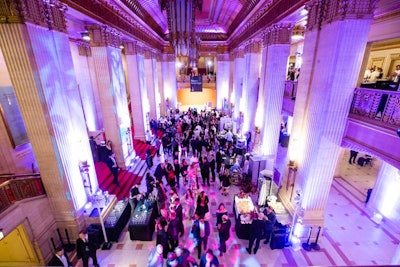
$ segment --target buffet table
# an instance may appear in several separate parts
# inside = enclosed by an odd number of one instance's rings
[[[245,197],[242,198],[236,195],[234,198],[233,211],[233,212],[235,216],[235,229],[237,237],[241,239],[249,239],[249,235],[251,227],[252,220],[250,218],[250,212],[254,210],[254,206],[252,201],[250,197],[249,196]]]
[[[155,229],[155,220],[157,216],[158,212],[157,207],[157,203],[154,201],[148,201],[147,203],[143,200],[138,203],[135,209],[130,220],[128,228],[131,240],[152,241],[152,237]]]
[[[129,220],[131,211],[131,207],[128,201],[124,201],[120,200],[114,207],[114,208],[109,214],[104,223],[105,228],[108,240],[109,241],[113,241],[118,242],[119,236]]]

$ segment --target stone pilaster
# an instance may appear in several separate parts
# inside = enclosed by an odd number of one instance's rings
[[[244,117],[243,123],[241,128],[243,134],[254,129],[255,123],[256,108],[251,107],[257,107],[257,103],[259,84],[259,78],[261,55],[261,42],[257,40],[258,41],[251,41],[245,46],[244,50],[245,56],[244,61],[245,67],[243,79],[243,86],[242,101],[239,105],[239,110],[243,113]]]
[[[305,210],[303,222],[308,225],[323,225],[323,215],[334,173],[354,88],[358,77],[376,1],[365,0],[353,1],[336,0],[338,1],[310,1],[306,6],[309,11],[309,17],[308,28],[305,34],[302,74],[300,76],[294,113],[294,122],[289,151],[301,152],[296,160],[297,168],[297,176],[293,190],[301,189],[303,195],[301,206]],[[288,198],[283,192],[282,199]]]
[[[287,68],[287,60],[290,50],[290,42],[292,25],[286,24],[275,24],[267,29],[263,37],[264,46],[262,55],[264,60],[262,65],[259,100],[261,99],[262,106],[257,111],[257,115],[263,114],[261,129],[261,154],[270,156],[275,160],[279,138],[282,106],[285,84]]]
[[[120,48],[122,42],[120,36],[116,31],[109,27],[98,25],[87,25],[86,28],[89,32],[91,39],[91,51],[94,64],[94,68],[96,75],[100,104],[106,138],[112,141],[113,151],[116,155],[117,162],[119,167],[124,168],[130,165],[132,159],[135,155],[130,137],[130,128],[131,126],[127,100],[125,78],[122,63],[122,54]]]

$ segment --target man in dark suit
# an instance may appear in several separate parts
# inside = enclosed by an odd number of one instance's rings
[[[183,218],[183,209],[179,198],[176,198],[174,201],[176,217],[178,218],[181,224],[182,233],[181,233],[180,237],[182,237],[184,233]]]
[[[175,212],[171,212],[170,217],[170,221],[168,225],[167,232],[170,244],[171,251],[172,250],[174,250],[179,244],[179,235],[181,235],[183,234],[183,230],[181,221],[177,217]]]
[[[76,247],[77,257],[78,259],[82,259],[83,265],[83,267],[88,267],[89,258],[92,258],[93,264],[95,267],[99,267],[98,260],[97,262],[96,250],[98,249],[98,245],[95,241],[90,238],[89,237],[86,230],[81,230],[79,233],[79,237],[76,241]]]
[[[58,246],[60,247],[57,247],[54,254],[52,258],[49,262],[47,266],[55,266],[66,267],[70,267],[72,266],[70,261],[62,246]]]
[[[119,185],[118,178],[118,174],[119,168],[116,161],[114,152],[109,155],[108,161],[107,159],[107,164],[113,176],[113,183]]]
[[[248,248],[246,248],[247,252],[251,254],[253,247],[254,242],[255,242],[254,253],[255,255],[258,250],[260,242],[260,241],[263,237],[264,233],[264,228],[265,228],[263,220],[264,216],[262,213],[259,214],[255,212],[254,211],[251,215],[253,221],[252,222],[250,230],[249,243]]]
[[[209,221],[205,221],[205,220],[203,215],[199,216],[198,214],[195,214],[195,219],[193,223],[192,230],[193,237],[195,238],[197,242],[198,257],[200,260],[201,256],[201,249],[202,243],[205,251],[207,248],[208,238],[210,234],[211,229]]]
[[[267,207],[263,212],[265,216],[264,218],[265,220],[265,233],[264,233],[266,238],[264,242],[264,244],[268,244],[269,240],[270,242],[272,232],[277,220],[276,218],[276,214],[275,213],[271,207]]]
[[[201,163],[200,164],[202,180],[203,180],[203,186],[207,185],[206,184],[206,182],[208,186],[210,186],[210,182],[209,178],[210,174],[210,163],[208,161],[207,157],[204,157]]]

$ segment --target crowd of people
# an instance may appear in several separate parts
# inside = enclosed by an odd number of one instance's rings
[[[215,110],[198,112],[190,108],[187,112],[180,112],[176,110],[170,110],[167,116],[150,122],[151,130],[151,135],[146,137],[147,141],[155,146],[157,152],[154,156],[149,149],[146,153],[146,162],[148,169],[143,181],[133,186],[130,191],[130,204],[134,210],[140,201],[150,197],[157,200],[158,216],[155,221],[155,245],[150,252],[147,266],[151,267],[172,266],[201,266],[214,267],[219,266],[219,260],[227,251],[227,242],[231,237],[231,231],[232,223],[224,203],[220,203],[215,213],[216,225],[211,223],[210,199],[207,193],[208,189],[213,189],[223,196],[228,196],[230,191],[232,176],[236,173],[246,176],[249,168],[248,144],[252,141],[250,132],[245,135],[246,145],[239,145],[239,139],[232,128],[232,124],[220,125],[220,118],[224,115]],[[250,234],[249,249],[250,253],[255,242],[254,254],[258,251],[260,239],[266,238],[265,244],[269,241],[270,226],[274,224],[276,220],[274,212],[268,212],[265,208],[264,213],[255,211],[254,230]],[[83,265],[87,267],[89,258],[92,258],[93,264],[98,265],[94,247],[90,242],[85,231],[81,231],[78,241],[80,250],[77,256],[83,260]],[[211,249],[208,243],[209,237],[214,231],[218,231],[218,251]],[[153,166],[153,159],[156,155],[159,163]],[[114,161],[110,159],[110,170],[114,165]],[[146,187],[140,187],[144,182]]]
[[[187,112],[171,111],[169,115],[158,120],[152,120],[150,124],[154,137],[151,141],[155,146],[161,161],[155,168],[152,176],[149,171],[146,176],[146,191],[140,194],[144,197],[149,194],[157,195],[160,216],[156,220],[156,245],[149,254],[148,266],[176,266],[219,266],[218,256],[222,257],[227,251],[226,241],[231,237],[231,221],[224,203],[220,203],[215,215],[216,219],[215,226],[211,224],[210,199],[205,190],[210,187],[219,189],[221,195],[228,196],[231,183],[231,177],[236,171],[246,176],[249,166],[248,146],[238,149],[237,142],[238,138],[233,132],[231,128],[220,128],[220,114],[216,111],[198,111],[189,109]],[[268,218],[267,213],[258,213],[261,219],[258,238],[267,238],[267,224]],[[219,243],[217,253],[210,249],[208,243],[209,236],[213,232],[214,226],[218,234]],[[183,244],[182,240],[184,236],[189,238],[191,242]],[[184,221],[187,220],[190,227],[185,232]],[[275,223],[276,218],[270,215],[270,225]],[[137,196],[137,189],[132,190],[131,198]],[[250,135],[246,135],[246,142],[251,142]],[[236,159],[232,161],[226,161],[226,157]],[[197,253],[197,257],[191,255]]]

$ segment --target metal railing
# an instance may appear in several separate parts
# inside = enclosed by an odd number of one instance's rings
[[[360,88],[355,88],[354,94],[350,110],[350,116],[355,115],[356,117],[360,117],[382,124],[386,127],[396,129],[400,126],[400,92],[389,91],[385,90],[374,89]]]
[[[23,199],[34,197],[46,194],[40,175],[40,174],[17,175],[11,174],[0,174],[0,211],[1,213],[14,203]]]

